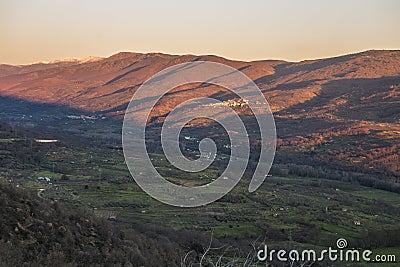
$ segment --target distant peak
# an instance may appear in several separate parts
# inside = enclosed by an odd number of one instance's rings
[[[93,62],[98,61],[104,58],[102,57],[89,56],[81,59],[75,58],[66,58],[58,60],[54,60],[47,63],[49,64],[60,63],[67,62],[84,63],[89,62]]]

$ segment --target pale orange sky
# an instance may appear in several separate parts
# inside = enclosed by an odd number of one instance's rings
[[[68,0],[0,0],[0,63],[21,64],[72,57],[79,58],[90,56],[108,56],[120,51],[147,52],[160,52],[172,54],[214,54],[233,59],[247,60],[268,59],[282,59],[292,61],[333,56],[371,49],[400,49],[400,1],[388,0],[364,1],[360,0],[348,1],[341,0],[335,1],[319,0],[297,1],[264,1],[260,0],[248,1],[185,1],[173,0],[169,1],[97,0],[72,1]]]

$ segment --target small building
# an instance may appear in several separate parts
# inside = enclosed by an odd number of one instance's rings
[[[358,220],[354,220],[354,224],[357,225],[361,225],[361,222]]]
[[[110,215],[108,218],[108,220],[116,221],[117,220],[117,216],[115,215]]]
[[[45,177],[41,177],[41,176],[36,179],[39,181],[45,181],[49,183],[51,182],[51,178]]]

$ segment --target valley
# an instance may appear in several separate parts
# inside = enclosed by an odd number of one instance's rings
[[[0,70],[0,178],[35,194],[44,201],[54,201],[73,209],[84,208],[115,226],[126,230],[132,228],[150,237],[165,236],[179,246],[180,258],[192,249],[200,256],[210,237],[219,245],[229,245],[236,249],[238,261],[244,260],[251,243],[266,240],[269,245],[277,247],[300,247],[321,249],[334,245],[338,238],[346,238],[352,247],[377,249],[384,251],[399,251],[400,193],[400,51],[367,51],[361,53],[326,59],[297,62],[270,60],[247,62],[233,61],[214,56],[120,53],[110,57],[86,62],[70,62],[8,67],[3,64]],[[125,164],[121,144],[121,129],[124,112],[132,95],[146,79],[165,67],[194,60],[209,60],[226,64],[241,70],[259,85],[274,113],[277,132],[277,151],[271,172],[259,190],[249,194],[247,187],[260,154],[260,133],[243,99],[239,99],[227,90],[210,84],[190,84],[173,89],[153,108],[147,134],[147,144],[150,157],[159,172],[172,182],[189,186],[209,183],[221,174],[229,159],[230,149],[226,132],[219,126],[206,121],[195,122],[182,131],[180,142],[183,154],[190,158],[199,156],[198,141],[207,136],[218,141],[218,153],[215,161],[208,169],[198,173],[185,173],[172,166],[165,157],[160,146],[160,132],[163,121],[172,109],[187,99],[203,96],[214,97],[235,110],[241,117],[249,130],[251,149],[250,162],[243,178],[236,188],[221,199],[209,205],[191,209],[176,208],[160,203],[149,196],[134,182]],[[58,140],[53,143],[39,143],[37,139]]]

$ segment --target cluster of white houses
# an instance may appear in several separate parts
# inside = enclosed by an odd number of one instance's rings
[[[206,106],[216,107],[219,106],[238,107],[244,107],[248,104],[248,100],[246,100],[241,98],[239,99],[232,99],[218,103],[212,104],[207,104]]]
[[[102,116],[90,115],[68,115],[67,118],[75,120],[93,120],[102,119],[106,119],[107,117]]]

